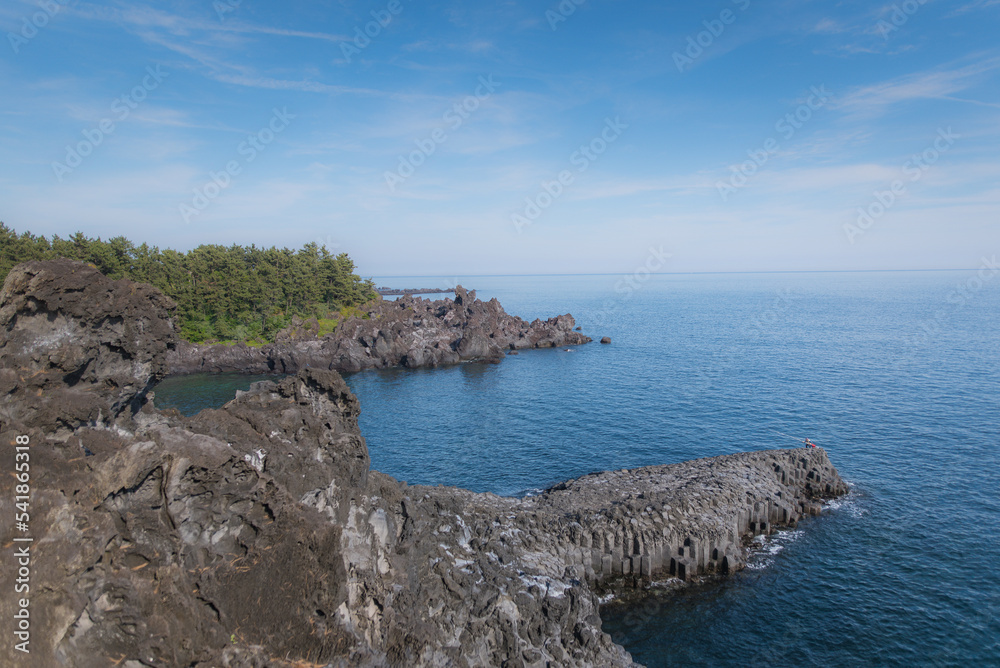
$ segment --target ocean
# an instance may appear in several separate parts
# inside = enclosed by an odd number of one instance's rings
[[[748,450],[791,447],[806,436],[823,447],[852,490],[848,496],[828,505],[821,516],[761,543],[748,568],[733,577],[676,590],[656,587],[641,601],[604,607],[604,629],[647,666],[1000,666],[1000,329],[1000,276],[972,269],[946,272],[799,273],[599,276],[467,277],[460,282],[486,300],[496,296],[507,311],[529,320],[570,312],[595,343],[568,349],[525,351],[496,365],[467,364],[443,369],[368,371],[346,377],[362,404],[361,423],[374,468],[414,484],[451,485],[508,495],[524,495],[593,471],[669,463]],[[157,406],[183,405],[186,412],[232,397],[234,378],[171,380],[157,389]],[[446,286],[446,277],[382,277],[375,282],[392,287]]]

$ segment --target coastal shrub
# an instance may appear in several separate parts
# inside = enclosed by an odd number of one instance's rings
[[[336,328],[340,321],[337,317],[333,317],[331,318],[318,318],[319,327],[317,335],[320,339],[327,334],[332,333]]]
[[[356,306],[350,305],[345,305],[338,310],[342,320],[345,320],[352,317],[367,319],[369,314]]]

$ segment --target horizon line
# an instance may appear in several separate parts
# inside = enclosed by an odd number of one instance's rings
[[[677,272],[650,272],[651,275],[698,275],[765,274],[809,274],[832,273],[881,273],[977,271],[980,267],[963,267],[961,268],[922,269],[872,269],[810,270],[760,270],[738,271],[699,271]],[[544,277],[579,276],[620,276],[629,274],[621,272],[598,272],[596,273],[505,274],[464,274],[470,277]],[[448,273],[442,274],[409,274],[385,275],[375,274],[366,276],[362,278],[436,278],[446,277]]]

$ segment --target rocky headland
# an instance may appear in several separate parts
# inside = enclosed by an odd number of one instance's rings
[[[370,469],[367,448],[357,426],[360,405],[335,370],[305,367],[278,382],[262,381],[223,407],[190,418],[154,408],[148,390],[168,372],[167,358],[178,346],[169,318],[172,303],[151,287],[106,278],[85,264],[57,261],[24,263],[11,271],[0,295],[0,439],[9,444],[30,439],[30,531],[21,534],[5,522],[0,588],[11,593],[17,573],[10,555],[14,536],[30,536],[30,665],[140,668],[146,666],[238,667],[399,666],[633,666],[630,655],[602,631],[595,587],[631,587],[672,576],[686,581],[741,569],[749,539],[819,512],[821,499],[843,494],[847,489],[822,449],[773,450],[588,475],[521,500],[451,488],[411,486]],[[15,596],[0,598],[0,617],[10,624],[19,606]],[[2,665],[17,665],[22,656],[9,641],[0,650]],[[0,499],[0,514],[14,518],[14,495],[8,485]]]
[[[454,299],[427,300],[407,295],[396,300],[371,303],[362,316],[350,318],[338,325],[334,332],[318,338],[315,329],[294,326],[280,333],[275,343],[259,347],[241,345],[194,345],[180,340],[166,358],[172,374],[204,372],[269,373],[291,374],[306,368],[334,370],[340,372],[356,372],[364,369],[402,366],[411,368],[447,365],[468,361],[499,362],[507,351],[529,348],[547,348],[588,343],[590,338],[574,330],[575,322],[570,314],[531,322],[507,314],[496,299],[484,302],[476,297],[476,293],[457,286]]]

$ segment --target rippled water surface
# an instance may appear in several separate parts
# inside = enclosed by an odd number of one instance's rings
[[[640,661],[650,666],[904,666],[1000,665],[1000,469],[996,450],[1000,441],[1000,277],[977,282],[975,272],[668,275],[653,277],[628,294],[619,276],[463,278],[485,298],[497,297],[508,312],[530,319],[571,312],[591,337],[612,336],[613,344],[524,352],[497,365],[470,364],[437,370],[364,372],[347,378],[362,404],[361,424],[375,468],[412,483],[456,485],[478,490],[517,495],[593,471],[664,463],[747,450],[795,446],[794,438],[808,437],[824,446],[853,491],[848,498],[764,546],[747,570],[728,580],[603,610],[604,627]],[[426,278],[378,278],[377,283],[394,287],[444,283]]]

